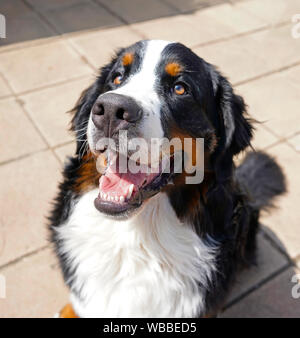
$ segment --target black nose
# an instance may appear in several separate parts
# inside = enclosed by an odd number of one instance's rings
[[[109,93],[102,95],[97,99],[92,108],[92,119],[96,127],[100,129],[104,129],[109,128],[107,136],[110,136],[117,130],[128,127],[128,124],[137,122],[141,118],[142,112],[141,107],[137,104],[133,98],[119,94]]]

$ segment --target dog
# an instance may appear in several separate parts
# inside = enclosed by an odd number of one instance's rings
[[[250,151],[237,169],[232,158],[250,146],[254,130],[253,121],[247,115],[243,98],[235,93],[230,83],[218,70],[180,43],[157,40],[144,40],[119,50],[109,64],[105,65],[94,83],[82,93],[73,111],[72,127],[77,139],[76,155],[68,159],[64,167],[63,176],[50,218],[51,239],[54,244],[66,284],[70,290],[70,302],[60,313],[60,317],[214,317],[220,313],[238,272],[243,268],[255,263],[256,236],[260,210],[271,207],[275,197],[285,192],[285,180],[282,171],[273,158],[262,152]],[[116,164],[124,154],[125,140],[116,136],[125,131],[129,141],[138,136],[148,146],[152,139],[203,139],[203,178],[201,182],[187,184],[187,178],[193,175],[185,170],[178,174],[171,163],[169,172],[164,172],[162,162],[166,157],[170,164],[174,158],[175,150],[160,155],[156,173],[131,172],[121,173]],[[136,160],[135,164],[149,168],[149,162]],[[114,140],[115,148],[103,143],[104,139]],[[187,155],[194,164],[194,149]],[[142,147],[143,154],[150,155],[149,151]],[[176,154],[186,150],[176,148]]]

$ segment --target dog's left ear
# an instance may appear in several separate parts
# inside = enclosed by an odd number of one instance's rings
[[[234,155],[245,149],[251,142],[253,132],[253,128],[251,124],[251,120],[245,116],[246,114],[246,106],[242,97],[234,93],[232,86],[226,78],[219,74],[218,74],[214,81],[214,89],[217,100],[218,112],[220,114],[220,118],[224,127],[223,143],[223,147],[225,147],[225,151],[231,150],[232,155]]]

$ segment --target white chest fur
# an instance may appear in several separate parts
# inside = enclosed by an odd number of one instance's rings
[[[152,198],[137,215],[125,221],[115,221],[107,218],[96,210],[93,203],[99,191],[94,189],[80,198],[67,222],[59,227],[59,235],[63,242],[61,250],[68,257],[70,266],[75,269],[74,288],[80,291],[81,301],[75,294],[71,294],[71,300],[78,315],[84,317],[188,317],[195,316],[203,311],[206,287],[215,269],[215,256],[217,248],[210,243],[199,238],[190,226],[180,222],[170,204],[166,195],[161,193]]]

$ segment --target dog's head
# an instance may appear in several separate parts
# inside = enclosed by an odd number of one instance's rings
[[[94,204],[98,210],[111,216],[128,216],[143,205],[149,198],[169,185],[185,185],[186,169],[181,173],[176,170],[178,163],[187,158],[191,165],[195,164],[194,151],[185,151],[183,139],[204,139],[203,157],[204,171],[210,170],[217,180],[226,180],[231,174],[232,156],[249,145],[253,130],[243,115],[245,106],[242,98],[234,93],[230,84],[214,67],[203,60],[182,44],[156,40],[140,41],[140,42],[119,51],[111,63],[102,68],[100,75],[93,85],[83,93],[75,110],[72,126],[78,137],[77,152],[79,156],[87,139],[88,147],[97,169],[101,174],[99,182],[99,195]],[[174,139],[182,141],[181,146],[175,142],[166,152],[165,141]],[[188,156],[177,157],[180,153]]]

